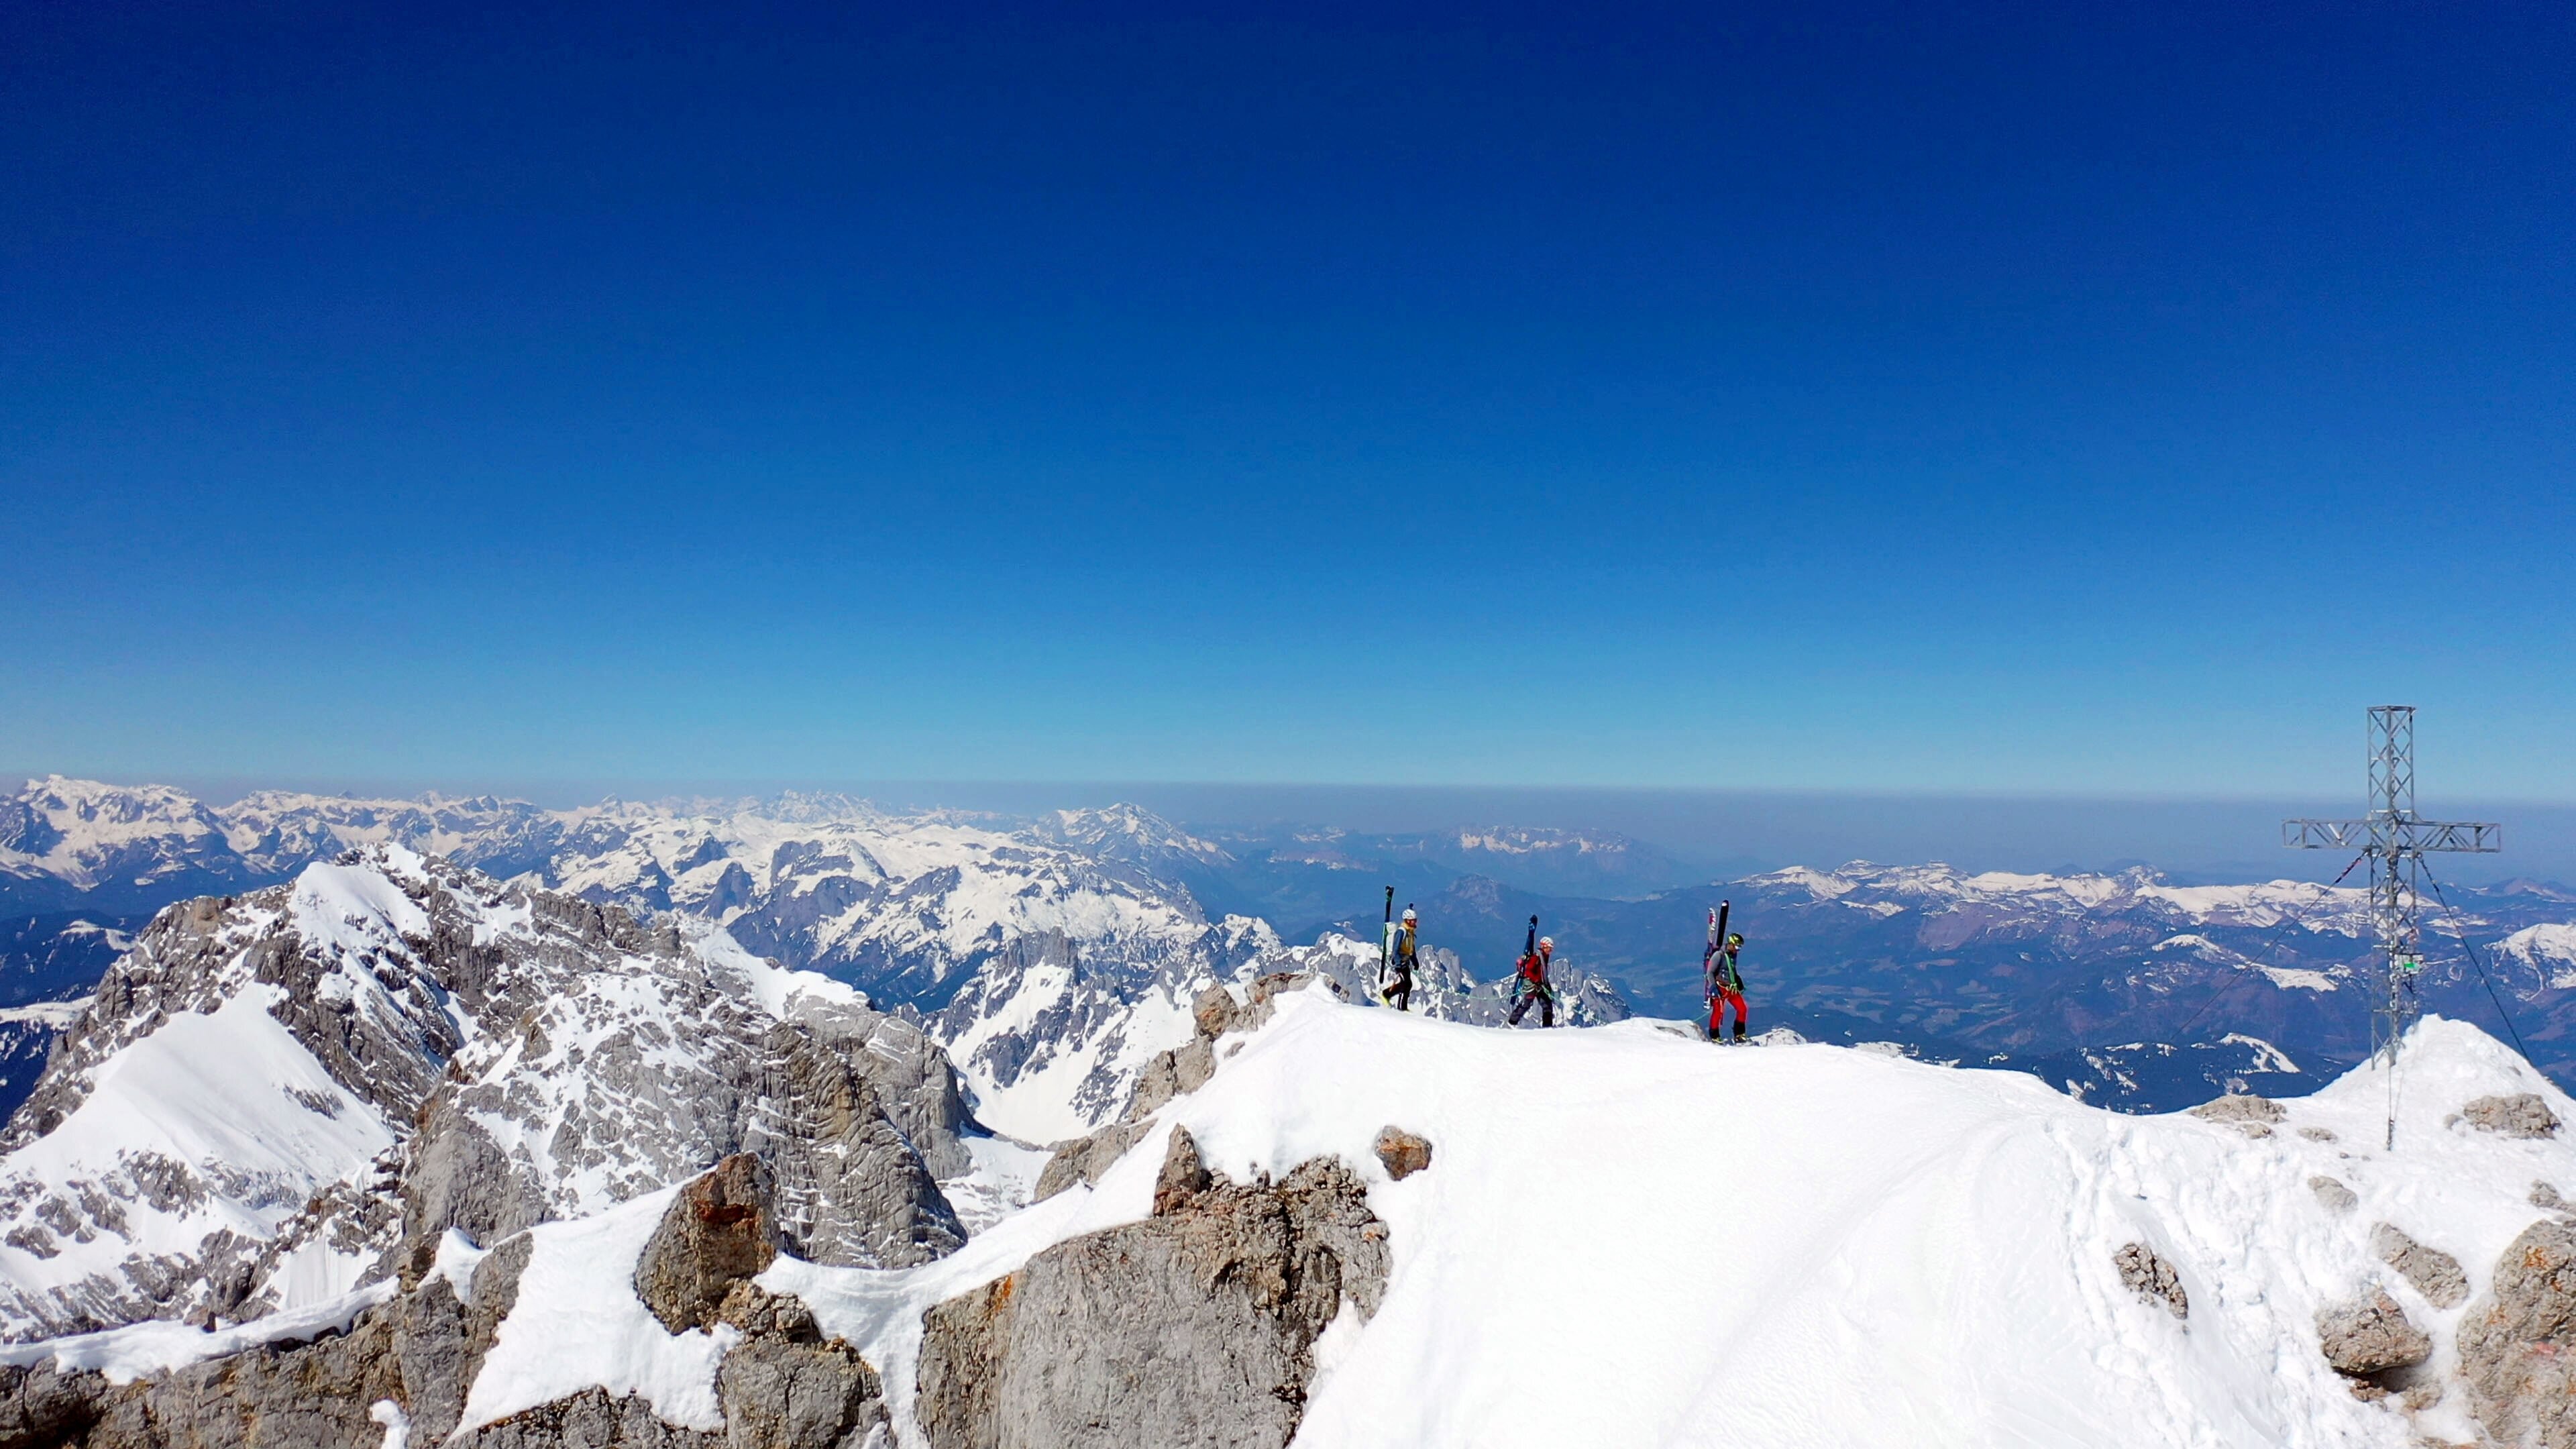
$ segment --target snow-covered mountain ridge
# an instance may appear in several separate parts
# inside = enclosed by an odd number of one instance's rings
[[[1365,1446],[1984,1444],[2290,1446],[2294,1448],[2541,1442],[2573,1423],[2563,1359],[2576,1353],[2576,1221],[2559,1189],[2576,1178],[2570,1101],[2504,1046],[2461,1022],[2426,1019],[2404,1045],[2396,1151],[2381,1147],[2387,1078],[2367,1068],[2295,1103],[2236,1097],[2191,1114],[2133,1117],[2083,1105],[2021,1074],[1945,1068],[1823,1044],[1718,1049],[1644,1019],[1576,1032],[1506,1033],[1349,1004],[1322,989],[1283,991],[1266,1011],[1216,1010],[1206,1080],[1140,1118],[1100,1168],[926,1262],[832,1266],[793,1249],[726,1262],[739,1312],[705,1335],[657,1325],[669,1278],[647,1267],[710,1180],[534,1230],[515,1256],[451,1237],[439,1260],[493,1314],[460,1382],[410,1369],[436,1280],[217,1338],[142,1329],[0,1353],[0,1409],[66,1401],[157,1406],[294,1397],[297,1376],[190,1377],[189,1362],[285,1337],[263,1353],[362,1385],[312,1444],[376,1448],[383,1423],[418,1421],[475,1449],[576,1443],[984,1446],[1099,1442]],[[810,1314],[819,1348],[865,1362],[872,1428],[742,1438],[776,1344],[729,1327],[785,1317]],[[120,1392],[83,1366],[145,1376]]]
[[[688,1177],[731,1151],[759,1150],[771,1161],[809,1257],[848,1262],[914,1262],[954,1248],[965,1228],[938,1181],[972,1176],[974,1132],[945,1058],[914,1026],[870,1009],[848,986],[752,958],[719,929],[680,921],[647,930],[625,913],[379,845],[239,899],[204,898],[156,918],[59,1038],[43,1077],[0,1141],[0,1331],[57,1332],[154,1316],[227,1321],[322,1300],[388,1277],[454,1227],[488,1243],[542,1221],[585,1216]]]
[[[547,809],[489,797],[364,800],[270,792],[211,807],[169,790],[33,781],[4,816],[33,826],[0,833],[0,908],[36,911],[0,928],[0,1003],[84,993],[135,915],[196,893],[238,893],[348,848],[400,843],[539,888],[720,923],[755,954],[828,973],[920,1018],[948,1046],[995,1127],[1034,1141],[1088,1132],[1122,1101],[1139,1064],[1186,1037],[1186,1003],[1199,985],[1293,965],[1259,958],[1332,933],[1374,941],[1382,885],[1424,908],[1424,939],[1484,983],[1507,972],[1530,913],[1543,914],[1567,957],[1637,1011],[1677,1017],[1700,1010],[1699,951],[1707,908],[1732,896],[1758,1025],[1786,1024],[1820,1040],[1901,1042],[1933,1058],[2008,1063],[2134,1106],[2180,1105],[2229,1083],[2295,1092],[2324,1082],[2367,1049],[2366,1021],[2350,988],[2369,970],[2362,892],[2301,882],[2182,886],[2144,870],[2049,875],[1965,871],[1942,865],[1788,869],[1636,899],[1641,846],[1596,833],[1485,828],[1375,836],[1328,828],[1187,829],[1131,805],[1010,820],[942,811],[898,812],[828,793]],[[2552,954],[2576,902],[2548,887],[2520,884],[2458,891],[2427,917],[2431,1006],[2505,1029],[2454,936],[2496,945],[2497,988],[2545,1068],[2576,1081],[2576,969]],[[43,1050],[39,1027],[0,1033],[0,1108],[24,1087],[10,1063]],[[2268,1044],[2294,1080],[2256,1083],[2265,1056],[2228,1047],[2229,1036]],[[1530,880],[1600,881],[1601,898],[1535,895]],[[1307,923],[1285,942],[1274,924]]]

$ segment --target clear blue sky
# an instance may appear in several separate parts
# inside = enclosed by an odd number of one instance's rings
[[[2363,705],[2422,704],[2425,797],[2576,799],[2576,7],[2224,4],[1527,13],[1300,6],[1271,15],[913,7],[469,14],[462,7],[14,5],[0,28],[0,766],[104,775],[483,782],[965,779],[1347,781],[2358,796]]]

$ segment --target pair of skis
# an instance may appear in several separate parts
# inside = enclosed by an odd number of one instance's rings
[[[1703,960],[1703,979],[1708,1039],[1713,1043],[1723,1044],[1717,1030],[1717,1004],[1731,900],[1722,900],[1720,906],[1709,912],[1708,943]]]
[[[1385,888],[1385,913],[1381,939],[1381,960],[1376,979],[1376,994],[1381,1005],[1388,1004],[1387,995],[1393,984],[1393,964],[1395,937],[1395,929],[1392,905],[1394,888],[1390,885]]]

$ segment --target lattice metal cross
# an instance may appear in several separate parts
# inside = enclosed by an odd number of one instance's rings
[[[2373,926],[2385,970],[2385,996],[2374,1014],[2374,1055],[2394,1067],[2399,1041],[2416,1014],[2415,985],[2422,966],[2418,920],[2418,869],[2423,855],[2439,852],[2491,853],[2501,849],[2501,827],[2497,823],[2425,820],[2415,810],[2413,743],[2414,707],[2393,705],[2370,708],[2370,814],[2359,820],[2293,819],[2284,823],[2284,843],[2295,848],[2348,850],[2366,856],[2371,864],[2370,894]]]

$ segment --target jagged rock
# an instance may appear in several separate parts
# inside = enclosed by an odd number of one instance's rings
[[[2350,1212],[2358,1205],[2358,1196],[2340,1180],[2326,1175],[2313,1175],[2308,1180],[2308,1186],[2321,1205],[2329,1211],[2338,1214]]]
[[[0,1333],[47,1337],[159,1316],[207,1324],[253,1319],[280,1306],[285,1274],[316,1245],[412,1278],[449,1227],[491,1244],[542,1221],[589,1214],[694,1175],[730,1153],[757,1152],[775,1172],[792,1247],[829,1265],[910,1266],[951,1252],[965,1237],[936,1173],[966,1169],[966,1111],[953,1069],[921,1029],[819,984],[777,996],[761,965],[704,925],[646,927],[618,907],[498,881],[448,862],[382,846],[312,868],[290,885],[165,910],[108,973],[92,1006],[59,1038],[49,1067],[0,1143],[11,1149],[77,1121],[110,1061],[185,1014],[218,1015],[252,998],[310,1060],[293,1081],[252,1087],[243,1102],[278,1155],[243,1165],[126,1149],[107,1124],[67,1138],[80,1170],[20,1171],[0,1162],[0,1240],[74,1266],[34,1287],[0,1283]],[[271,1037],[270,1026],[237,1010],[225,1034]]]
[[[2458,1259],[2449,1254],[2423,1245],[2389,1223],[2375,1225],[2370,1246],[2375,1255],[2392,1266],[2437,1309],[2450,1309],[2468,1300],[2469,1285]]]
[[[1213,1075],[1216,1063],[1211,1038],[1195,1036],[1188,1044],[1156,1054],[1139,1074],[1125,1120],[1136,1122],[1176,1098],[1198,1089]]]
[[[697,1431],[661,1421],[649,1401],[634,1394],[612,1397],[603,1389],[593,1388],[513,1415],[446,1442],[440,1449],[596,1449],[733,1449],[723,1432]]]
[[[2548,1182],[2536,1180],[2533,1184],[2528,1199],[2533,1206],[2552,1211],[2566,1210],[2569,1205],[2554,1185]]]
[[[2338,1135],[2330,1129],[2320,1126],[2310,1125],[2297,1128],[2297,1135],[2303,1139],[2323,1143],[2333,1143],[2339,1140]]]
[[[639,1257],[633,1279],[638,1296],[666,1328],[675,1333],[711,1326],[733,1285],[757,1276],[771,1264],[779,1248],[769,1204],[771,1196],[767,1168],[757,1157],[737,1153],[682,1188]]]
[[[1195,1029],[1200,1037],[1213,1039],[1232,1029],[1242,1009],[1230,989],[1220,983],[1201,992],[1192,1005]]]
[[[1392,1179],[1399,1180],[1429,1167],[1432,1159],[1432,1144],[1419,1135],[1389,1125],[1381,1130],[1374,1143],[1375,1154]]]
[[[2347,1377],[2366,1378],[2421,1363],[2431,1354],[2431,1340],[2383,1290],[2375,1290],[2320,1311],[2316,1319],[2322,1351],[2330,1365]]]
[[[387,1433],[372,1406],[388,1401],[407,1416],[411,1443],[479,1449],[560,1449],[634,1445],[636,1449],[859,1449],[888,1428],[878,1376],[846,1341],[822,1338],[809,1309],[747,1281],[768,1259],[771,1206],[756,1158],[733,1158],[680,1193],[639,1262],[638,1289],[668,1327],[730,1325],[744,1336],[719,1368],[717,1388],[726,1428],[713,1433],[664,1424],[645,1399],[589,1390],[457,1435],[464,1399],[517,1295],[533,1242],[523,1235],[494,1249],[473,1270],[466,1302],[446,1276],[425,1275],[410,1292],[360,1315],[345,1333],[251,1350],[119,1387],[95,1374],[0,1368],[0,1449],[255,1449],[379,1449]]]
[[[2236,1127],[2250,1137],[2263,1138],[2272,1136],[2272,1127],[2286,1118],[2286,1110],[2277,1102],[2254,1094],[2229,1094],[2189,1109],[2190,1114],[2203,1119]]]
[[[2188,1295],[2171,1264],[2143,1244],[2134,1242],[2121,1247],[2114,1255],[2114,1262],[2123,1283],[2143,1300],[2164,1308],[2178,1319],[2187,1319],[2189,1308]]]
[[[1156,1216],[1169,1216],[1210,1187],[1213,1177],[1203,1162],[1192,1135],[1176,1123],[1171,1129],[1165,1160],[1158,1173],[1153,1199],[1153,1211]]]
[[[1376,1311],[1387,1269],[1384,1228],[1367,1210],[1364,1184],[1337,1161],[1305,1162],[1278,1185],[1239,1185],[1207,1173],[1187,1135],[1175,1130],[1154,1218],[1067,1241],[1032,1257],[1019,1271],[938,1305],[926,1315],[915,1412],[934,1449],[1034,1448],[1072,1444],[1280,1446],[1294,1434],[1313,1369],[1312,1344],[1348,1298],[1364,1316]]]
[[[1228,1031],[1250,1032],[1266,1024],[1274,1012],[1277,995],[1318,981],[1346,1000],[1349,993],[1337,980],[1307,972],[1284,972],[1261,976],[1249,985],[1247,1003],[1238,1006],[1229,988],[1219,985],[1202,992],[1194,1003],[1193,1014],[1196,1033],[1190,1042],[1157,1054],[1141,1070],[1123,1120],[1136,1123],[1175,1098],[1197,1090],[1211,1078],[1218,1062],[1214,1039]]]
[[[948,1144],[946,1153],[962,1166],[967,1158],[954,1130],[964,1111],[943,1123],[931,1101],[889,1101],[881,1085],[890,1072],[920,1072],[920,1062],[946,1059],[916,1032],[909,1039],[916,1056],[884,1051],[882,1030],[819,1031],[803,1020],[773,1026],[764,1043],[766,1059],[756,1100],[771,1104],[771,1111],[747,1125],[741,1145],[768,1160],[775,1174],[784,1243],[808,1260],[838,1266],[908,1267],[935,1260],[963,1244],[967,1232],[933,1176],[931,1161],[916,1143]],[[945,1067],[912,1089],[929,1097],[956,1092]]]
[[[719,1371],[718,1387],[730,1449],[858,1449],[880,1430],[890,1430],[877,1374],[844,1339],[823,1339],[809,1310],[798,1300],[768,1293],[748,1281],[735,1283],[717,1316],[746,1334],[745,1342],[728,1354]]]
[[[2540,1095],[2526,1092],[2477,1098],[2465,1104],[2460,1115],[2480,1130],[2521,1139],[2555,1137],[2561,1123]]]
[[[1346,1001],[1350,999],[1350,990],[1344,983],[1330,976],[1309,970],[1271,972],[1256,978],[1248,988],[1247,1004],[1230,1029],[1240,1032],[1256,1031],[1270,1020],[1276,1009],[1276,998],[1285,992],[1304,989],[1319,983],[1336,997]]]
[[[2576,1225],[2545,1219],[2529,1226],[2506,1248],[2495,1265],[2490,1292],[2465,1317],[2456,1336],[2461,1375],[2470,1388],[2472,1412],[2498,1443],[2568,1449],[2576,1445]]]
[[[1092,1186],[1144,1134],[1145,1123],[1121,1120],[1080,1139],[1059,1144],[1040,1174],[1033,1191],[1032,1201],[1043,1201],[1079,1183]]]

